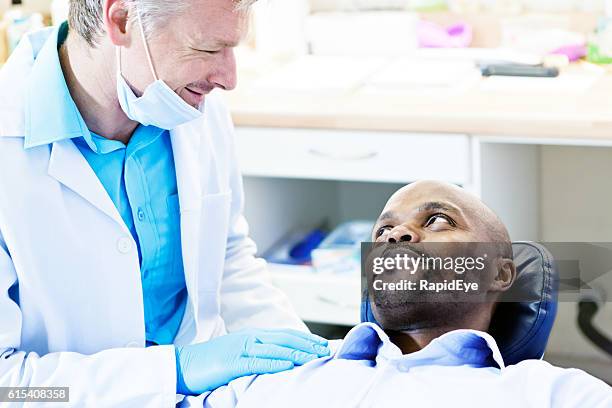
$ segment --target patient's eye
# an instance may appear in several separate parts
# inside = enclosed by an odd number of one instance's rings
[[[450,226],[455,226],[455,224],[453,220],[449,217],[444,214],[435,214],[431,216],[430,216],[427,221],[425,225],[425,227],[435,226],[437,227]]]
[[[380,228],[379,228],[376,233],[376,238],[378,238],[384,234],[387,231],[393,228],[394,227],[388,226],[384,226]]]

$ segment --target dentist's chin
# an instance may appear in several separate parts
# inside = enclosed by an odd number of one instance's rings
[[[210,91],[203,91],[203,90],[186,87],[179,92],[179,96],[187,103],[192,106],[198,109],[204,101],[205,97]]]

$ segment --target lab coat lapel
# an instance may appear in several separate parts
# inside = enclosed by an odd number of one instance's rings
[[[129,234],[126,226],[117,209],[95,173],[89,164],[78,149],[70,139],[66,139],[52,143],[50,158],[48,168],[48,174],[62,184],[79,195],[119,224],[125,232]]]
[[[189,124],[181,126],[170,132],[176,172],[180,210],[180,218],[182,253],[186,285],[188,293],[189,305],[182,326],[189,327],[191,323],[195,323],[197,333],[198,311],[198,284],[199,244],[202,190],[201,181],[201,140],[203,127],[198,119],[199,127]],[[193,317],[193,321],[189,322],[189,312]],[[183,337],[180,329],[177,338]]]
[[[200,209],[202,194],[200,168],[200,148],[202,131],[196,131],[188,125],[184,125],[170,132],[172,146],[177,180],[180,208],[182,212],[192,212]]]

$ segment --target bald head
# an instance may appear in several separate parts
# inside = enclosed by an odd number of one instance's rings
[[[449,183],[437,181],[418,181],[402,188],[392,195],[379,218],[373,231],[373,241],[382,242],[388,241],[393,242],[410,241],[415,242],[430,241],[447,242],[487,242],[510,243],[510,238],[506,228],[497,215],[476,196],[457,186]],[[506,253],[505,256],[511,257],[511,253]]]
[[[438,327],[469,328],[487,330],[498,297],[512,285],[516,272],[512,257],[512,247],[507,229],[496,214],[477,197],[457,186],[440,181],[419,181],[402,188],[392,195],[375,224],[372,240],[381,243],[404,243],[416,253],[442,259],[477,258],[484,256],[486,267],[457,275],[457,269],[419,270],[408,275],[398,273],[388,274],[387,279],[405,279],[417,282],[423,280],[444,282],[456,279],[478,283],[479,291],[477,295],[452,291],[445,293],[432,293],[427,289],[420,291],[378,291],[373,294],[375,303],[374,311],[377,319],[386,328],[420,329]]]

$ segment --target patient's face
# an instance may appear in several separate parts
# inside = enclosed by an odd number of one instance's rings
[[[385,257],[414,250],[413,255],[443,258],[470,257],[474,259],[488,252],[484,269],[465,272],[459,278],[468,283],[478,283],[479,290],[475,292],[464,292],[452,290],[435,293],[427,289],[421,290],[418,285],[419,281],[438,282],[451,281],[458,278],[455,270],[440,268],[427,269],[421,268],[415,272],[397,271],[385,272],[385,280],[397,282],[403,280],[415,281],[417,288],[409,291],[372,291],[374,316],[387,329],[397,330],[412,328],[438,327],[447,323],[459,314],[466,314],[476,306],[475,301],[483,301],[500,288],[496,279],[503,255],[497,244],[508,240],[505,228],[491,211],[477,198],[458,187],[444,183],[427,181],[414,183],[400,190],[391,197],[374,226],[372,240],[379,243],[406,243],[407,247],[386,248]]]

